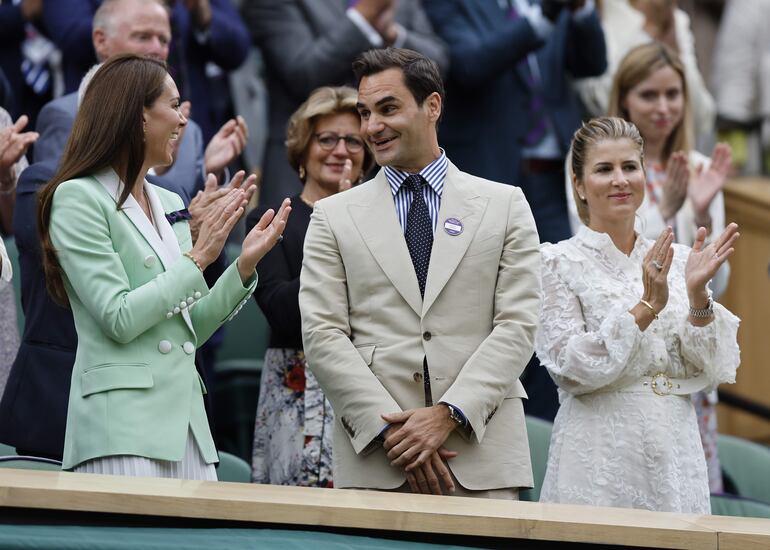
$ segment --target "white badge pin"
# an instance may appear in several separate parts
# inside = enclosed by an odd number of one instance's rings
[[[463,231],[463,225],[461,221],[455,218],[448,218],[444,223],[445,232],[451,236],[455,236],[460,235]]]

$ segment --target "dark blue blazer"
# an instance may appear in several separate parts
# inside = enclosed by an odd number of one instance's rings
[[[545,107],[550,114],[562,149],[565,155],[572,136],[580,123],[581,111],[577,97],[570,86],[571,78],[602,75],[607,65],[604,36],[596,13],[577,23],[566,10],[560,14],[553,32],[545,43],[539,39],[526,19],[510,20],[495,0],[422,0],[435,31],[450,45],[450,71],[444,116],[439,129],[440,140],[448,155],[460,169],[491,180],[518,185],[520,152],[529,127],[529,110],[531,90],[525,69],[520,63],[529,53],[536,52],[543,83]]]
[[[22,16],[20,6],[13,4],[12,0],[0,0],[0,69],[4,73],[7,80],[8,88],[0,91],[6,92],[5,98],[0,98],[0,105],[8,111],[14,120],[23,114],[28,115],[30,120],[27,130],[33,130],[38,111],[51,96],[51,90],[39,97],[26,84],[21,69],[22,58],[21,45],[26,36],[25,29],[25,21]]]
[[[77,339],[71,309],[55,304],[47,293],[40,254],[39,238],[36,225],[36,191],[54,175],[56,162],[32,164],[21,175],[18,183],[14,219],[14,232],[19,254],[22,305],[25,317],[25,326],[19,351],[11,370],[0,407],[0,441],[32,454],[61,459],[63,447],[71,373],[75,358]]]
[[[171,11],[172,41],[169,60],[183,99],[192,101],[191,117],[200,125],[206,143],[225,121],[224,104],[218,99],[229,93],[229,89],[212,89],[210,80],[206,74],[206,64],[211,61],[226,71],[237,69],[247,57],[250,45],[250,38],[246,28],[230,0],[211,0],[212,19],[208,32],[208,39],[202,44],[196,38],[190,15],[181,0],[176,0]],[[66,92],[76,91],[82,77],[96,61],[91,35],[93,15],[103,0],[44,0],[44,21],[50,30],[51,40],[62,50]]]

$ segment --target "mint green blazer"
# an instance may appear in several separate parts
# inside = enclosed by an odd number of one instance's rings
[[[78,335],[77,357],[73,367],[62,468],[69,469],[87,460],[109,455],[136,455],[154,459],[177,461],[182,460],[189,426],[206,463],[217,462],[217,454],[208,425],[203,400],[205,388],[194,365],[195,350],[222,324],[233,317],[249,298],[256,285],[256,273],[245,287],[233,262],[210,290],[195,263],[180,254],[193,247],[188,222],[170,225],[163,214],[184,208],[180,196],[145,182],[157,231],[131,195],[120,210],[115,205],[121,184],[116,174],[110,169],[94,175],[61,183],[54,195],[49,232],[64,273],[64,281]]]

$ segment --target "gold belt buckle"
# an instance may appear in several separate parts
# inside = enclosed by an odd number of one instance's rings
[[[659,396],[665,396],[670,395],[671,390],[673,386],[668,375],[662,372],[654,374],[651,378],[651,388],[654,393]]]

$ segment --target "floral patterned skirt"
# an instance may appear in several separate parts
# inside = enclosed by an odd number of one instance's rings
[[[322,487],[332,487],[332,433],[334,421],[333,412],[314,376],[307,368],[303,350],[269,348],[266,353],[261,378],[260,392],[256,415],[252,456],[252,481],[256,483]]]

